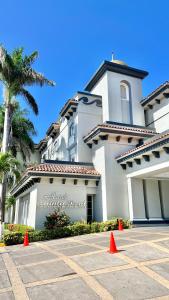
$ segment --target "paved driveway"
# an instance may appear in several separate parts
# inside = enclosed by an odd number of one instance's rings
[[[94,234],[45,242],[32,243],[29,247],[23,247],[23,245],[0,248],[0,300],[16,299],[21,300],[29,299],[36,300],[52,300],[56,299],[63,300],[88,300],[103,299],[107,300],[112,299],[164,299],[169,299],[169,227],[145,227],[128,230],[114,232],[117,246],[120,251],[116,254],[110,254],[106,251],[108,247],[110,232]]]

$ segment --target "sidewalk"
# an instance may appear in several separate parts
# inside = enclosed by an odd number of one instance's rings
[[[27,247],[20,245],[3,248],[0,248],[0,300],[9,300],[13,299],[20,300],[30,299],[35,300],[52,300],[56,299],[65,300],[88,300],[103,299],[107,300],[112,299],[124,300],[131,299],[135,300],[140,299],[169,299],[169,227],[150,227],[134,228],[130,230],[118,231],[114,231],[117,246],[120,251],[116,254],[109,254],[106,250],[108,249],[110,232],[93,234],[44,242],[33,243]]]

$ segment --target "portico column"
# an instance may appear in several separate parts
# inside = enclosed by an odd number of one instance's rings
[[[127,178],[128,192],[128,197],[129,207],[129,211],[130,221],[133,221],[133,204],[132,189],[132,180],[129,176],[129,178]]]
[[[20,202],[19,197],[16,201],[15,208],[15,213],[14,224],[20,223],[19,222],[19,200]]]

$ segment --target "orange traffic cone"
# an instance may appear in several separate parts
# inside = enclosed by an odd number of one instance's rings
[[[111,232],[110,237],[110,249],[107,251],[112,254],[114,253],[117,253],[118,251],[116,247],[116,244],[114,238],[113,232]]]
[[[118,229],[119,231],[123,231],[123,224],[122,220],[119,219],[118,222]]]
[[[24,236],[24,246],[29,246],[29,242],[28,233],[27,230]]]

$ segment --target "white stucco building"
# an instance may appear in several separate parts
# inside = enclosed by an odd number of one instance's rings
[[[129,219],[135,223],[164,222],[169,221],[169,81],[163,84],[144,99],[142,95],[142,80],[149,74],[145,71],[139,70],[129,66],[120,61],[115,60],[110,62],[105,60],[90,80],[83,91],[79,91],[70,99],[65,104],[61,111],[57,122],[53,123],[47,131],[46,136],[38,145],[41,161],[38,165],[34,165],[27,170],[18,184],[11,192],[16,198],[15,223],[27,224],[36,228],[42,228],[46,215],[58,207],[62,208],[74,220],[100,221],[109,219],[115,216]]]

